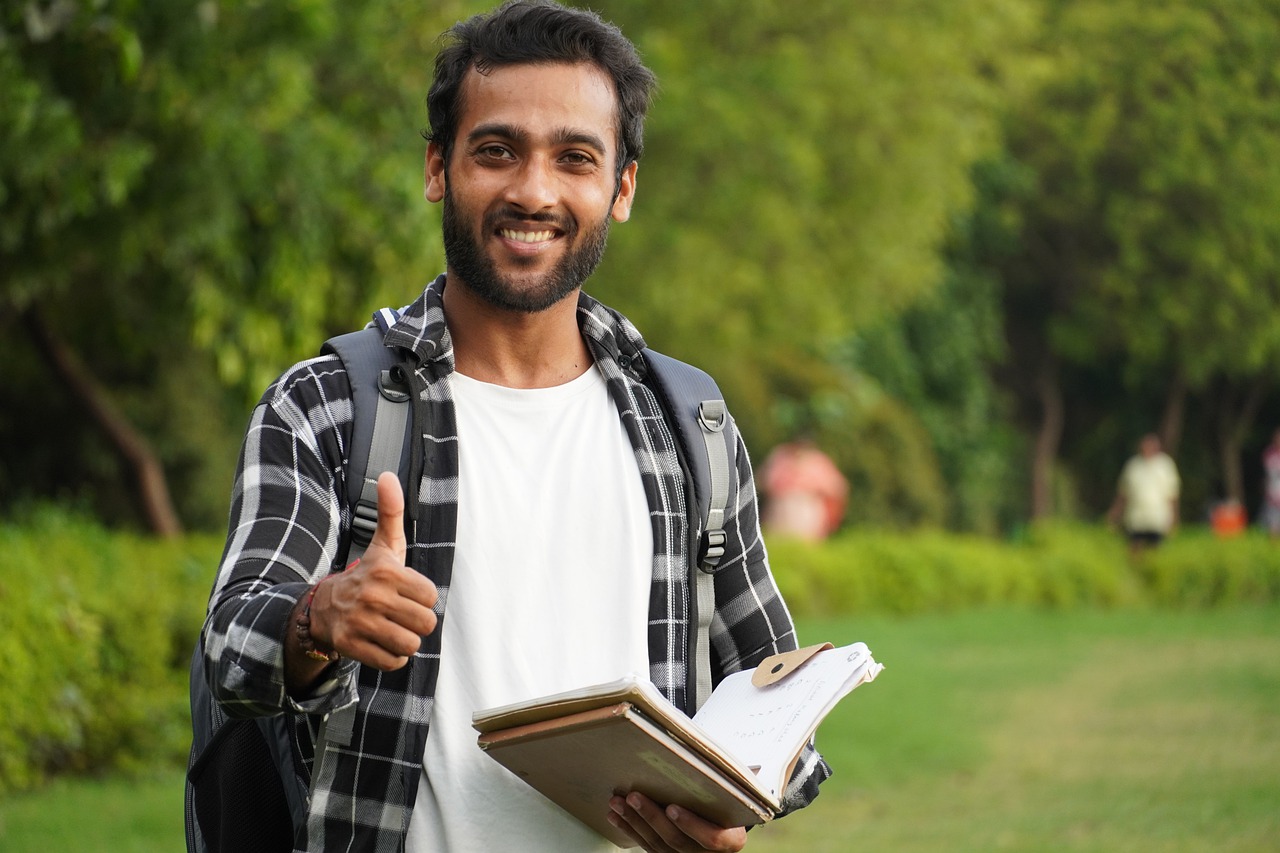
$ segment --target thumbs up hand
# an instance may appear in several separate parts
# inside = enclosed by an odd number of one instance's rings
[[[343,572],[326,579],[317,589],[311,605],[311,637],[318,647],[334,649],[342,657],[354,659],[384,671],[400,669],[419,648],[422,638],[436,629],[437,619],[433,609],[439,595],[433,582],[405,565],[404,495],[396,474],[386,471],[378,477],[378,518],[376,530],[363,557]]]

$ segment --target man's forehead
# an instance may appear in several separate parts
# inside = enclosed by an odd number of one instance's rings
[[[572,117],[574,122],[602,126],[594,129],[607,133],[611,142],[615,141],[618,128],[618,102],[613,80],[607,72],[596,64],[587,62],[544,62],[511,64],[487,67],[471,66],[462,80],[460,91],[460,125],[475,125],[496,121],[515,124],[545,116]],[[459,126],[459,136],[466,136],[469,129]]]

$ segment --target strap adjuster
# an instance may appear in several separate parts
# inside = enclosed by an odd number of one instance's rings
[[[351,524],[351,538],[362,547],[367,547],[376,531],[378,519],[378,510],[376,502],[362,499],[355,504]]]
[[[729,421],[727,409],[723,400],[704,400],[699,405],[697,415],[698,422],[703,429],[709,433],[720,433]]]
[[[711,573],[715,570],[726,551],[727,535],[722,528],[704,530],[701,538],[698,559],[699,568],[704,572]]]

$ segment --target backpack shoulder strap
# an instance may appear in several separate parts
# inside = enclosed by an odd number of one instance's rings
[[[703,370],[647,348],[643,356],[649,368],[650,385],[658,395],[677,439],[677,447],[692,491],[690,527],[693,537],[690,551],[692,583],[696,591],[695,623],[696,629],[693,645],[693,694],[696,709],[702,705],[711,692],[709,632],[714,610],[714,572],[725,552],[726,533],[723,526],[729,497],[731,477],[736,471],[736,443],[729,413],[715,380]]]
[[[353,428],[346,466],[351,527],[346,553],[340,564],[359,558],[371,540],[377,524],[377,478],[384,471],[396,471],[403,484],[408,474],[409,454],[405,453],[412,419],[408,382],[397,350],[384,344],[382,331],[375,326],[331,338],[322,346],[321,353],[337,355],[342,361],[351,385],[353,412]]]

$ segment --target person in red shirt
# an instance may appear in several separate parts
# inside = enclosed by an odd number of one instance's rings
[[[766,500],[762,512],[762,526],[770,533],[817,541],[827,538],[839,527],[846,507],[848,482],[828,456],[806,438],[779,445],[770,453],[761,469],[759,477]]]

